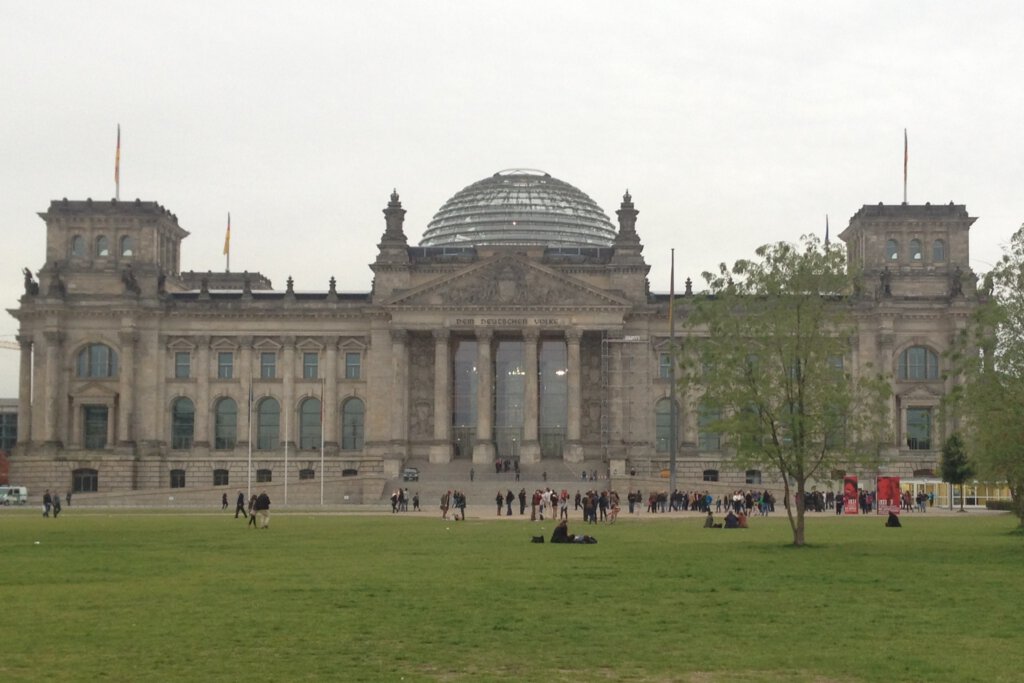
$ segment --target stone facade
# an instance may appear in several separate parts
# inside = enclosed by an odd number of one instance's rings
[[[173,214],[154,202],[54,201],[42,215],[47,227],[47,259],[37,273],[28,273],[20,308],[10,311],[20,322],[21,366],[17,446],[10,462],[12,480],[30,486],[110,491],[238,484],[253,470],[265,481],[322,479],[337,487],[354,477],[379,484],[413,458],[442,463],[461,458],[482,464],[507,456],[528,464],[548,461],[654,472],[668,466],[668,454],[658,438],[657,404],[671,393],[662,360],[668,349],[668,295],[650,293],[632,199],[626,194],[618,211],[619,231],[612,247],[548,248],[537,246],[408,247],[402,205],[394,193],[388,205],[370,292],[340,295],[333,284],[317,294],[275,290],[260,273],[206,274],[180,271],[180,243],[187,235]],[[975,278],[969,266],[969,229],[974,220],[963,206],[863,206],[842,234],[859,284],[855,297],[858,330],[850,345],[853,373],[871,367],[892,376],[893,442],[885,453],[887,472],[905,476],[938,470],[938,447],[949,429],[938,422],[938,404],[953,380],[945,378],[943,354],[976,305]],[[731,467],[727,447],[701,439],[696,397],[682,396],[678,435],[680,483],[698,482],[710,471],[740,486],[748,475]],[[677,299],[675,317],[683,336],[690,286]]]

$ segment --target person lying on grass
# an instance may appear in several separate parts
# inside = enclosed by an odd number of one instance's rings
[[[562,520],[555,528],[550,539],[550,543],[579,543],[588,544],[597,542],[596,538],[588,535],[573,535],[569,534],[567,526],[567,521]]]

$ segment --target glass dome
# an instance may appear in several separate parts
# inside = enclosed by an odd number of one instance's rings
[[[511,169],[496,173],[459,191],[441,207],[430,222],[420,242],[422,247],[494,245],[592,246],[611,247],[616,235],[616,230],[602,209],[587,195],[575,187],[542,171],[526,169]]]

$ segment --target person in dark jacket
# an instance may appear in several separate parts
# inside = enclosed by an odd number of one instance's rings
[[[267,493],[264,489],[259,495],[256,500],[255,508],[256,514],[259,519],[258,529],[259,528],[265,529],[269,527],[269,513],[271,502]]]
[[[245,507],[246,503],[245,497],[242,491],[239,491],[236,501],[235,518],[238,518],[240,512],[243,517],[248,517]]]

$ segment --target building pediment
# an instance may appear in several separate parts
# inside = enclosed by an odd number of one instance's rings
[[[418,307],[451,306],[484,306],[490,308],[509,306],[619,307],[631,305],[630,301],[615,293],[610,293],[531,261],[521,254],[500,254],[492,258],[469,266],[460,272],[439,278],[397,295],[384,304],[390,306],[414,306]]]
[[[920,384],[900,393],[901,399],[905,401],[934,401],[940,399],[943,394],[941,390],[941,383],[933,387],[926,384]]]
[[[100,402],[105,402],[114,399],[117,395],[117,383],[112,381],[110,382],[90,381],[78,387],[72,392],[72,396],[79,401],[88,400],[94,400]]]

